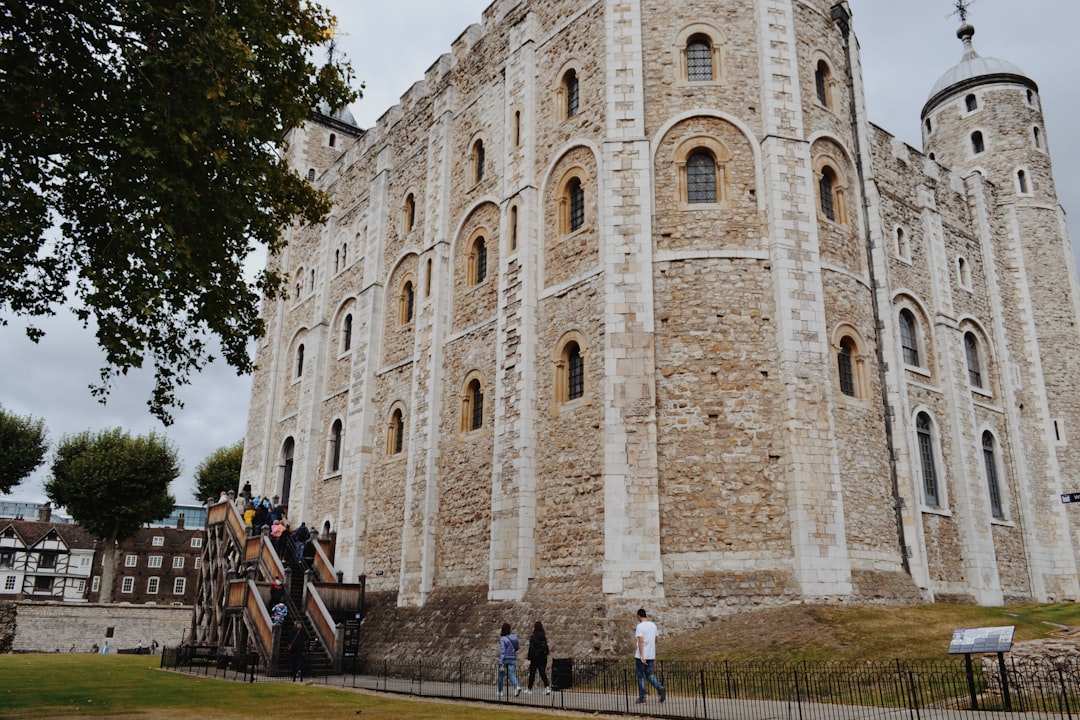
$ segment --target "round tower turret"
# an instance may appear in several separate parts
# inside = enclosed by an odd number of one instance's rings
[[[965,175],[975,171],[981,172],[1003,192],[1047,202],[1056,202],[1043,116],[1036,83],[1014,64],[1003,60],[979,56],[973,46],[974,27],[966,23],[956,33],[965,48],[960,62],[941,76],[932,89],[921,115],[924,152],[933,159]]]

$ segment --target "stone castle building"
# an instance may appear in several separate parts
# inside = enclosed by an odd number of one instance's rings
[[[572,625],[576,651],[612,651],[631,633],[626,611],[646,605],[670,632],[749,606],[798,602],[1077,600],[1078,524],[1058,497],[1080,473],[1080,289],[1055,188],[1037,84],[1013,64],[977,55],[965,23],[962,60],[934,85],[923,110],[923,151],[899,142],[867,118],[854,21],[847,3],[830,0],[496,0],[377,124],[363,131],[346,112],[316,117],[288,139],[287,159],[337,203],[327,226],[287,229],[288,247],[273,262],[291,278],[289,298],[263,306],[269,334],[259,345],[241,481],[287,502],[291,518],[336,534],[336,564],[350,579],[363,572],[386,617],[410,617],[431,636],[436,615]]]

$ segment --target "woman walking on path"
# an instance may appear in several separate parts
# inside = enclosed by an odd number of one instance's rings
[[[530,664],[526,694],[531,694],[535,677],[538,671],[544,687],[545,694],[550,694],[551,690],[546,668],[549,652],[549,647],[545,631],[541,622],[537,621],[534,625],[533,633],[530,637],[527,656]]]
[[[521,692],[520,685],[515,673],[515,669],[519,644],[519,640],[516,634],[511,631],[510,623],[503,623],[501,630],[499,649],[497,684],[497,696],[502,697],[504,674],[508,677],[515,690],[515,696],[519,696]]]

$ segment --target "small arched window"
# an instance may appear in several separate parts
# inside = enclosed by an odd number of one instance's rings
[[[342,243],[341,254],[342,266],[345,267],[348,262],[348,252],[347,243]]]
[[[918,330],[915,318],[911,311],[905,308],[899,311],[899,326],[904,364],[921,368],[918,338]]]
[[[857,397],[857,387],[853,361],[855,353],[855,344],[851,337],[846,336],[841,339],[837,357],[840,388],[843,394],[852,397]]]
[[[474,241],[471,250],[469,260],[469,276],[468,280],[470,285],[477,285],[485,280],[487,273],[487,256],[486,239],[482,236],[478,236]]]
[[[347,314],[343,319],[342,328],[342,348],[343,352],[348,352],[351,348],[352,331],[353,319],[351,314]]]
[[[1042,143],[1041,132],[1039,127],[1033,127],[1033,132],[1034,144],[1036,149],[1043,149]]]
[[[484,408],[484,392],[482,384],[478,378],[474,378],[467,383],[462,401],[462,431],[469,432],[483,428]]]
[[[905,260],[910,260],[911,256],[910,242],[904,228],[896,227],[896,252],[897,256]]]
[[[1017,186],[1020,194],[1027,194],[1029,191],[1029,186],[1026,172],[1020,169],[1017,173]]]
[[[564,112],[567,119],[573,117],[578,113],[580,101],[580,92],[578,75],[575,70],[571,69],[563,75],[563,91],[565,98],[565,103]]]
[[[815,88],[818,101],[827,108],[831,107],[830,101],[829,84],[831,76],[831,71],[827,63],[823,60],[819,60],[815,68]]]
[[[822,214],[831,221],[837,222],[837,215],[835,201],[835,195],[837,180],[835,172],[831,167],[826,166],[822,170],[819,180],[819,201]]]
[[[510,207],[509,224],[509,250],[516,250],[518,241],[518,207],[515,205]]]
[[[404,431],[404,417],[401,408],[395,408],[392,414],[388,425],[387,438],[387,455],[395,455],[399,454],[403,451]]]
[[[971,142],[973,154],[979,154],[985,151],[985,144],[983,135],[980,131],[976,131],[971,134]]]
[[[404,226],[406,232],[410,232],[414,228],[416,208],[415,196],[410,192],[405,198],[404,211]]]
[[[427,258],[424,282],[424,289],[425,297],[429,297],[431,293],[431,289],[433,269],[433,263],[431,258]]]
[[[690,37],[686,47],[687,79],[692,82],[705,82],[714,80],[713,55],[713,48],[709,37],[703,34],[697,34]]]
[[[983,388],[983,383],[980,358],[979,347],[977,339],[972,331],[964,334],[965,353],[967,366],[969,386],[976,388]]]
[[[308,175],[307,173],[307,178],[309,182],[314,182],[316,178],[316,170],[313,168],[309,168]]]
[[[331,431],[329,442],[330,468],[331,472],[338,472],[341,468],[341,464],[343,425],[340,419],[334,421]]]
[[[984,431],[982,435],[982,447],[985,471],[992,514],[995,519],[1004,519],[1004,513],[996,460],[996,452],[994,436],[990,431]]]
[[[402,286],[399,301],[399,325],[405,325],[411,322],[414,318],[415,298],[415,292],[412,280],[407,280]]]
[[[718,200],[716,162],[711,152],[704,149],[699,149],[692,152],[686,160],[687,202],[691,204],[700,203],[716,204]]]
[[[978,109],[978,102],[976,96],[973,94],[968,94],[965,98],[965,107],[968,112],[972,112]]]
[[[305,349],[303,344],[300,344],[297,349],[296,356],[296,374],[295,372],[296,379],[302,377],[304,368],[304,359]]]
[[[569,232],[574,232],[580,229],[584,225],[585,211],[585,196],[583,186],[580,178],[574,177],[568,183],[566,192],[569,212],[568,219]]]
[[[926,118],[925,121],[925,129],[927,133],[931,133],[932,131],[932,123],[930,118]]]
[[[330,133],[328,140],[328,147],[335,147],[336,143],[336,133]]]
[[[514,143],[515,147],[519,147],[521,144],[521,111],[517,109],[514,113],[513,124],[513,129]]]
[[[916,418],[916,429],[921,468],[923,479],[924,500],[927,505],[933,507],[940,507],[939,487],[936,469],[936,462],[931,421],[927,413],[921,411]]]
[[[567,402],[584,396],[584,359],[581,353],[581,348],[577,342],[571,341],[565,346],[563,355],[565,363],[566,397]]]
[[[311,268],[309,275],[309,290],[313,292],[315,288],[315,283],[316,273],[314,268]]]
[[[485,153],[485,149],[483,141],[478,139],[474,144],[472,156],[473,162],[473,174],[475,183],[479,183],[483,181],[485,173],[485,166],[486,160]]]

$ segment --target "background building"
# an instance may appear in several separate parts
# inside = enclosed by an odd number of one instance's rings
[[[438,632],[465,635],[497,617],[554,619],[581,651],[609,652],[625,641],[625,614],[643,604],[656,609],[670,632],[746,607],[790,602],[951,600],[984,603],[1077,599],[1076,527],[1058,498],[1077,470],[1080,293],[1062,212],[1057,203],[1037,84],[1011,63],[978,56],[965,25],[961,62],[928,88],[922,152],[902,144],[867,119],[853,20],[847,4],[821,0],[541,0],[498,0],[372,129],[360,130],[346,113],[320,115],[288,139],[288,161],[336,199],[327,227],[288,229],[288,247],[276,261],[289,278],[289,298],[263,306],[269,333],[259,346],[242,475],[256,493],[281,495],[292,520],[337,533],[336,563],[349,578],[364,572],[394,643],[423,645],[424,622],[453,607],[457,625]]]

